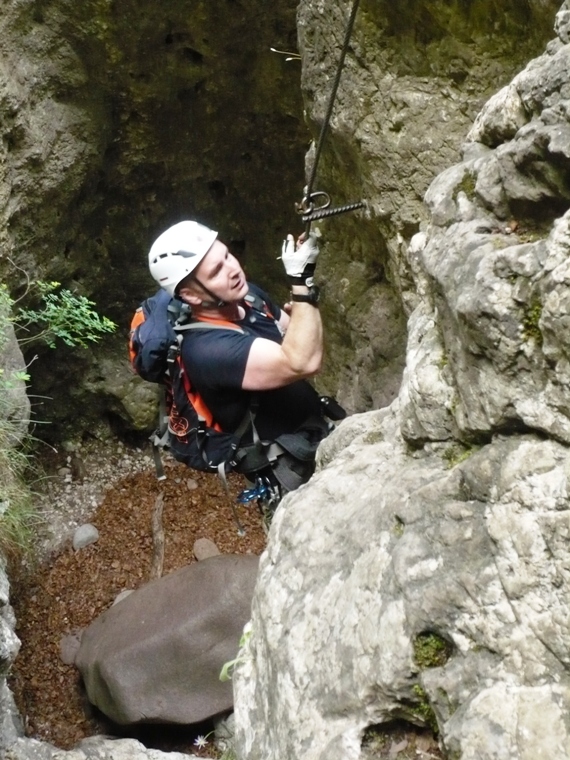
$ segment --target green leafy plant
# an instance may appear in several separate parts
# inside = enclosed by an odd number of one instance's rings
[[[14,412],[13,404],[14,394],[30,378],[26,367],[12,368],[0,368],[0,551],[9,558],[30,551],[34,535],[41,520],[33,505],[33,495],[29,482],[33,468],[29,448],[30,437],[21,433],[27,422],[13,418]],[[4,354],[14,336],[22,343],[34,341],[44,341],[49,347],[54,347],[57,338],[61,338],[67,345],[84,347],[116,329],[112,321],[100,316],[94,311],[92,302],[81,296],[75,296],[68,290],[56,291],[60,284],[39,282],[37,286],[40,290],[42,306],[37,310],[17,309],[5,285],[0,284],[0,355]],[[28,337],[21,338],[21,332],[28,332]]]
[[[41,307],[37,309],[20,309],[15,316],[15,324],[18,329],[30,332],[30,337],[19,338],[20,343],[41,340],[51,347],[55,347],[55,342],[58,337],[68,346],[79,346],[85,348],[91,343],[99,341],[104,334],[115,332],[116,324],[106,317],[99,315],[94,309],[95,303],[83,296],[76,295],[67,289],[60,289],[60,283],[55,281],[49,282],[40,281],[36,284],[41,296]],[[34,332],[38,327],[40,332]]]

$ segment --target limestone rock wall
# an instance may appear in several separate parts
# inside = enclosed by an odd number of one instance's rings
[[[15,633],[16,622],[13,610],[10,604],[10,587],[3,556],[0,565],[0,756],[4,754],[8,747],[12,745],[24,732],[22,719],[18,712],[11,692],[7,684],[6,678],[20,648],[20,642]],[[6,473],[1,472],[4,477],[10,476]]]
[[[439,433],[425,428],[423,391],[412,377],[405,384],[406,405],[404,411],[407,438],[414,441],[450,435],[467,440],[483,439],[496,431],[537,430],[566,443],[570,441],[567,356],[569,208],[568,172],[569,138],[565,87],[570,49],[560,38],[549,45],[547,53],[534,61],[486,105],[469,134],[462,161],[439,176],[425,196],[433,224],[425,236],[421,233],[414,241],[412,253],[426,279],[426,308],[415,324],[413,340],[417,347],[416,362],[432,375],[440,367],[430,391],[439,397]],[[560,20],[560,36],[565,39],[567,30]]]
[[[252,617],[253,632],[236,675],[236,718],[239,760],[359,760],[367,732],[401,718],[413,723],[437,723],[442,752],[452,760],[515,760],[539,757],[570,758],[570,616],[570,495],[568,484],[567,270],[570,253],[568,188],[570,137],[568,122],[570,5],[565,1],[556,18],[556,39],[483,106],[461,147],[461,158],[436,177],[426,190],[426,214],[405,253],[414,286],[404,380],[397,399],[386,409],[350,417],[319,449],[319,471],[309,484],[287,497],[277,513],[261,564]],[[422,641],[438,642],[444,658],[422,658]]]
[[[363,411],[388,404],[397,394],[405,361],[406,319],[416,304],[416,287],[406,252],[408,243],[428,217],[422,198],[434,177],[459,159],[461,145],[483,103],[534,55],[538,54],[550,37],[558,0],[529,2],[483,0],[467,3],[412,2],[394,3],[389,0],[360,4],[315,187],[330,192],[337,205],[364,198],[369,210],[319,223],[328,242],[318,269],[326,284],[325,308],[329,349],[323,381],[351,411]],[[343,0],[301,0],[298,11],[300,47],[303,57],[303,86],[310,126],[316,136],[324,116],[351,5]]]
[[[401,418],[397,400],[389,409],[351,417],[320,447],[321,469],[308,486],[289,496],[278,510],[262,562],[253,608],[253,634],[235,678],[239,759],[356,760],[363,756],[362,743],[367,730],[401,718],[415,724],[437,720],[444,756],[456,760],[497,760],[505,758],[570,757],[570,703],[568,606],[570,589],[568,538],[570,534],[568,478],[570,455],[566,446],[532,435],[499,437],[462,460],[451,446],[431,444],[412,455],[400,434]],[[446,643],[447,655],[443,661],[420,660],[421,642],[427,637]]]

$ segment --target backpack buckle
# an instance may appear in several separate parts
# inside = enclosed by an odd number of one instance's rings
[[[170,346],[168,350],[166,360],[169,365],[173,364],[176,360],[179,353],[179,349],[178,342]]]

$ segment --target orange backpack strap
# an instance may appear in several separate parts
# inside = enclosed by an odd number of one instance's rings
[[[181,357],[179,356],[177,360],[179,365],[180,375],[184,388],[185,392],[188,397],[193,408],[201,421],[208,427],[221,431],[221,427],[215,421],[211,412],[204,401],[201,395],[192,388],[187,372],[183,369]]]
[[[128,349],[129,347],[129,354],[131,365],[134,361],[136,354],[135,348],[133,342],[133,338],[137,327],[145,321],[145,316],[141,305],[136,310],[131,321],[130,328]]]
[[[221,431],[221,427],[215,421],[211,412],[205,403],[201,395],[192,388],[188,375],[184,370],[182,360],[179,350],[177,360],[180,368],[180,372],[185,392],[192,406],[195,410],[201,420],[203,420],[206,426],[211,427],[216,430]],[[244,334],[244,330],[239,326],[234,323],[225,320],[205,319],[206,320],[192,321],[185,324],[175,325],[175,331],[181,336],[186,330],[229,329]]]

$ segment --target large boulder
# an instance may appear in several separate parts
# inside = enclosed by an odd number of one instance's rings
[[[117,724],[152,722],[188,724],[197,722],[231,709],[233,705],[232,683],[228,681],[220,682],[219,675],[224,664],[235,658],[243,628],[250,616],[252,594],[257,574],[258,558],[252,555],[218,555],[181,569],[145,585],[100,615],[85,631],[75,661],[82,675],[90,701]]]
[[[308,485],[287,496],[274,517],[267,551],[262,557],[253,607],[252,632],[234,676],[238,758],[247,760],[358,760],[366,757],[362,745],[367,732],[397,719],[437,727],[445,757],[456,760],[528,760],[541,757],[570,759],[570,571],[570,529],[569,492],[570,452],[566,446],[534,435],[498,437],[486,446],[461,451],[455,444],[434,444],[412,451],[401,437],[398,401],[388,409],[349,418],[320,446],[320,470]]]

